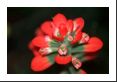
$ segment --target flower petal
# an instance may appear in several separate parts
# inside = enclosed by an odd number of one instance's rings
[[[58,41],[63,41],[65,39],[61,36],[57,36],[53,35],[53,38]]]
[[[64,37],[65,37],[68,31],[66,26],[64,25],[66,24],[61,24],[59,27],[60,35]]]
[[[32,59],[31,65],[31,69],[34,71],[43,71],[50,67],[53,63],[49,61],[50,60],[46,57],[36,56]]]
[[[54,15],[53,22],[55,25],[55,26],[59,27],[60,24],[66,24],[67,20],[65,16],[64,15],[59,13],[59,15],[58,13],[55,17]]]
[[[39,50],[32,50],[35,57],[36,56],[41,56],[41,54],[37,51]]]
[[[82,35],[82,30],[84,26],[84,19],[80,17],[74,20],[74,25],[73,32],[77,33],[74,35],[74,41],[73,39],[72,44],[76,43],[77,42],[81,39]]]
[[[90,38],[87,44],[76,47],[72,49],[72,53],[81,52],[95,52],[101,49],[103,45],[103,43],[100,39],[96,37],[91,37],[93,38]]]
[[[44,35],[43,31],[39,28],[38,28],[35,33],[36,33],[36,36],[44,36]]]
[[[77,31],[78,32],[82,30],[84,26],[84,19],[81,17],[80,17],[74,20],[74,26],[73,31]]]
[[[46,37],[40,36],[35,37],[32,41],[32,45],[34,45],[38,47],[48,47],[49,45],[45,38]]]
[[[61,36],[59,28],[55,28],[57,27],[53,28],[53,39],[57,40],[58,41],[63,41],[64,40],[63,36]]]
[[[51,24],[51,22],[49,21],[44,22],[41,26],[41,29],[43,32],[51,37],[52,37],[53,30]]]
[[[80,31],[78,32],[77,32],[72,42],[71,43],[71,44],[75,44],[77,42],[81,40],[82,36],[82,32]]]
[[[66,24],[68,32],[71,33],[73,30],[73,21],[72,20],[68,20]]]
[[[58,55],[55,57],[55,62],[59,64],[64,64],[62,65],[70,63],[72,59],[72,56],[70,55],[66,56],[62,56]]]
[[[30,48],[28,49],[33,49],[34,45],[32,43],[32,41],[31,41],[28,46]]]
[[[93,52],[97,51],[102,48],[103,44],[103,43],[100,39],[96,37],[92,37],[91,39],[90,37],[90,41],[89,39],[88,44],[84,45],[84,52]]]
[[[33,42],[30,42],[28,46],[32,51],[34,55],[35,56],[39,56],[40,55],[38,51],[39,49],[39,47],[36,47],[36,46],[31,43]]]

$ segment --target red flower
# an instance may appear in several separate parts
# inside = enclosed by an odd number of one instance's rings
[[[89,60],[94,58],[94,57],[84,54],[84,53],[91,52],[95,52],[101,49],[103,45],[102,41],[99,38],[95,37],[89,37],[89,35],[82,31],[82,30],[84,26],[84,22],[83,18],[80,17],[75,19],[76,20],[70,20],[72,19],[67,20],[65,16],[61,14],[57,14],[54,18],[53,16],[53,21],[47,21],[42,24],[40,28],[37,29],[36,33],[36,37],[30,42],[29,47],[33,52],[35,56],[32,61],[31,66],[32,70],[37,71],[42,71],[48,68],[55,62],[59,64],[60,64],[64,65],[69,63],[72,62],[73,66],[77,69],[79,69],[81,66],[83,61],[85,60]],[[83,54],[79,54],[82,52]],[[74,46],[75,44],[75,48]],[[83,45],[80,45],[81,44]]]

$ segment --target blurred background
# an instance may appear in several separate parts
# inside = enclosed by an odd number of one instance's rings
[[[29,50],[28,45],[31,40],[35,37],[35,31],[44,21],[48,20],[52,20],[52,17],[56,15],[58,13],[63,13],[67,18],[72,19],[79,17],[83,17],[85,21],[85,25],[83,30],[91,36],[96,36],[100,38],[103,41],[104,45],[102,49],[98,52],[98,55],[96,59],[94,60],[83,63],[83,64],[82,68],[89,74],[109,74],[109,8],[107,7],[7,7],[7,73],[10,74],[40,74],[37,72],[33,72],[30,68],[30,64],[33,57],[33,55],[31,51]],[[53,66],[46,70],[46,71],[40,73],[47,74],[54,74],[59,73],[59,72],[62,68],[56,65],[53,65]]]

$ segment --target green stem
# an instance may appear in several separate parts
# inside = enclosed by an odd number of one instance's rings
[[[84,48],[83,46],[77,46],[79,47],[72,48],[72,53],[83,52]]]
[[[84,53],[76,53],[78,54],[73,54],[73,57],[77,57],[79,59],[84,57]]]
[[[75,74],[76,73],[76,69],[72,66],[70,66],[69,65],[68,70],[70,73],[71,74]]]

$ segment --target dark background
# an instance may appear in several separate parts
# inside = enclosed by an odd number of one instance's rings
[[[8,23],[7,32],[7,73],[10,74],[34,74],[32,73],[38,74],[38,72],[33,72],[30,68],[30,63],[33,57],[33,55],[31,51],[29,50],[28,45],[32,38],[34,38],[35,34],[35,30],[45,21],[48,20],[52,20],[52,17],[56,15],[58,13],[63,13],[67,18],[72,19],[79,17],[83,17],[85,21],[85,25],[83,30],[91,36],[96,36],[100,38],[103,41],[104,45],[102,49],[98,52],[98,56],[95,60],[91,61],[85,62],[82,67],[87,73],[92,74],[108,74],[109,72],[109,8],[107,7],[65,7],[35,7],[8,7],[7,10],[7,25]],[[60,69],[63,69],[56,65],[53,65],[52,67],[43,72],[40,73],[44,73],[53,74],[59,73]]]

